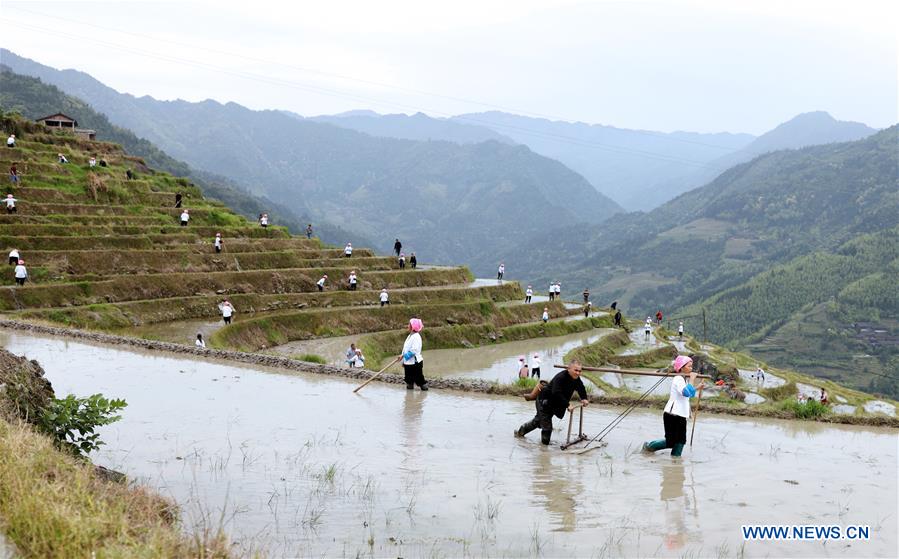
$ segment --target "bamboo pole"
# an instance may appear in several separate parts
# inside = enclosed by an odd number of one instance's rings
[[[699,389],[696,409],[693,416],[693,420],[692,425],[690,439],[690,446],[692,449],[693,440],[695,431],[696,423],[700,407],[701,401],[701,397],[703,388],[702,385]]]
[[[387,365],[363,383],[354,389],[352,393],[356,393],[383,373],[388,368],[400,360],[401,357],[397,357]]]
[[[594,367],[582,366],[582,371],[608,372],[615,373],[637,375],[663,377],[670,377],[677,376],[677,374],[658,371],[623,369],[618,369],[607,367]],[[711,379],[711,377],[707,375],[697,374],[695,378],[707,379]],[[554,364],[554,368],[567,369],[567,365]]]

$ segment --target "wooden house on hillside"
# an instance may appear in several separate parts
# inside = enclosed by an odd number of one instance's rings
[[[41,123],[48,127],[73,132],[76,136],[91,140],[96,140],[96,131],[89,129],[84,129],[78,128],[78,124],[77,120],[62,113],[56,113],[35,120],[36,122]]]

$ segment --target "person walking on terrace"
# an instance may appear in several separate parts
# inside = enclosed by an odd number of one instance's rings
[[[202,333],[197,333],[197,336],[195,342],[195,346],[198,348],[206,348],[206,344],[203,338]]]
[[[673,361],[672,366],[676,375],[672,378],[669,397],[664,409],[663,420],[665,438],[643,443],[643,450],[650,453],[669,448],[673,457],[680,457],[686,442],[687,421],[690,416],[690,399],[696,396],[698,390],[702,390],[704,383],[695,386],[697,373],[693,371],[693,362],[690,357],[681,355]]]
[[[398,260],[398,265],[400,269],[405,269],[406,263],[406,259],[405,254],[401,252],[399,255]]]
[[[406,387],[409,391],[413,389],[414,385],[418,385],[422,391],[428,391],[428,384],[424,377],[423,372],[422,339],[420,333],[423,328],[423,322],[418,318],[412,318],[409,322],[409,334],[404,343],[401,356],[403,364]]]
[[[533,291],[532,286],[528,285],[525,294],[525,304],[530,304],[532,299],[533,293]]]
[[[556,281],[554,289],[555,289],[555,298],[561,300],[561,286],[560,282]]]
[[[175,194],[175,208],[182,208],[183,196],[180,192]]]
[[[661,310],[658,310],[656,314],[656,317],[657,323],[660,327],[661,326],[663,318],[663,314]]]
[[[15,268],[14,273],[15,279],[15,283],[19,286],[24,286],[28,276],[27,270],[25,266],[25,262],[23,259],[19,259]]]
[[[69,162],[68,160],[63,153],[58,153],[58,163],[62,164],[66,164]]]
[[[616,312],[614,316],[614,323],[616,327],[621,327],[621,323],[622,315],[620,311],[621,310],[616,310]]]
[[[523,437],[539,427],[541,431],[541,442],[544,446],[550,444],[553,429],[552,422],[553,415],[563,420],[566,411],[570,412],[574,410],[570,402],[572,396],[576,391],[583,406],[589,405],[585,386],[580,378],[582,366],[578,360],[572,360],[564,370],[555,375],[548,385],[537,384],[543,387],[536,391],[535,400],[536,414],[532,420],[520,426],[514,433],[516,437]]]
[[[684,331],[684,325],[683,321],[679,321],[678,330],[678,336],[681,341],[683,339]]]
[[[589,289],[587,288],[585,288],[582,294],[584,303],[587,304],[589,301]]]
[[[504,263],[500,263],[497,273],[497,279],[501,281],[503,277],[505,271],[505,267]]]
[[[648,316],[646,319],[644,326],[644,341],[649,341],[651,337],[652,327],[652,319]]]
[[[225,324],[228,325],[232,323],[232,317],[235,312],[235,308],[233,306],[228,300],[224,300],[220,306],[220,310]]]
[[[417,258],[414,252],[412,252],[409,258],[409,262],[411,269],[416,269],[417,265]]]
[[[402,250],[402,244],[398,238],[395,240],[394,247],[394,252],[398,258]]]
[[[17,169],[17,166],[14,162],[9,169],[9,177],[10,181],[13,186],[17,186],[19,183],[19,177]]]
[[[89,159],[89,166],[90,168],[94,168],[97,164],[96,158],[93,156],[92,155]]]
[[[183,209],[183,210],[180,216],[180,226],[184,227],[188,225],[188,222],[190,218],[189,211],[188,209]]]
[[[6,144],[8,149],[9,148],[15,148],[16,146],[16,139],[15,134],[11,134],[8,138]]]
[[[536,377],[539,381],[541,373],[541,360],[538,353],[535,353],[531,362],[531,377]]]
[[[14,198],[12,194],[8,194],[5,200],[6,206],[6,210],[8,214],[17,213],[17,209],[16,205],[17,199]]]
[[[592,302],[589,301],[588,300],[584,306],[584,314],[585,318],[589,317],[592,307]]]
[[[355,270],[352,270],[349,275],[348,281],[349,285],[349,289],[354,292],[357,288],[357,278]]]
[[[344,256],[349,259],[352,255],[353,251],[352,245],[349,241],[345,247],[344,252]]]
[[[311,239],[313,235],[313,228],[311,223],[309,224],[308,224],[305,230],[306,235],[307,239]]]
[[[328,274],[324,274],[316,283],[319,292],[321,292],[324,290],[325,284],[328,278]]]
[[[9,256],[9,265],[16,265],[18,262],[20,258],[20,254],[18,250],[19,249],[14,248],[10,251]]]
[[[549,319],[548,307],[544,307],[543,313],[541,318],[544,323],[547,323]]]
[[[380,293],[379,295],[380,305],[382,307],[386,305],[389,305],[389,294],[386,288],[383,288]]]
[[[555,283],[553,282],[554,283],[550,283],[548,292],[549,300],[553,301],[555,297]]]
[[[269,223],[269,218],[267,213],[263,213],[259,220],[260,226],[264,228],[267,228]]]
[[[222,237],[221,233],[216,233],[214,243],[215,252],[217,253],[221,253],[223,248],[223,244]]]

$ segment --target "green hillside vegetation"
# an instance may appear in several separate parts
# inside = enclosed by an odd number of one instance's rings
[[[190,183],[195,183],[205,195],[218,200],[249,218],[268,212],[273,223],[280,223],[287,226],[296,233],[301,232],[309,221],[307,217],[269,199],[249,194],[246,188],[217,174],[200,171],[181,161],[174,159],[148,140],[139,137],[129,130],[113,125],[105,115],[98,112],[83,100],[66,94],[57,88],[33,77],[17,74],[4,65],[0,65],[0,107],[3,111],[19,113],[30,120],[61,112],[77,119],[80,127],[96,130],[99,138],[122,145],[126,153],[139,157],[145,162],[147,167],[164,171],[173,175],[187,178]],[[342,242],[349,236],[342,229],[320,219],[315,224],[318,236],[332,242]],[[136,166],[134,171],[140,173],[145,167]]]

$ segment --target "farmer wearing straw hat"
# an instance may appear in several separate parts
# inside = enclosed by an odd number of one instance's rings
[[[671,383],[669,399],[664,409],[663,419],[665,438],[643,443],[644,452],[653,452],[671,447],[673,457],[680,457],[686,442],[687,420],[690,415],[690,401],[704,385],[694,386],[697,374],[693,369],[693,362],[690,357],[681,355],[674,360],[672,366],[676,374]],[[684,379],[684,375],[688,375],[688,379]]]
[[[428,391],[428,386],[423,374],[422,340],[420,333],[423,328],[423,322],[418,318],[412,318],[409,322],[409,334],[404,343],[401,356],[403,364],[406,387],[409,391],[413,389],[414,385],[418,385],[422,391]]]

